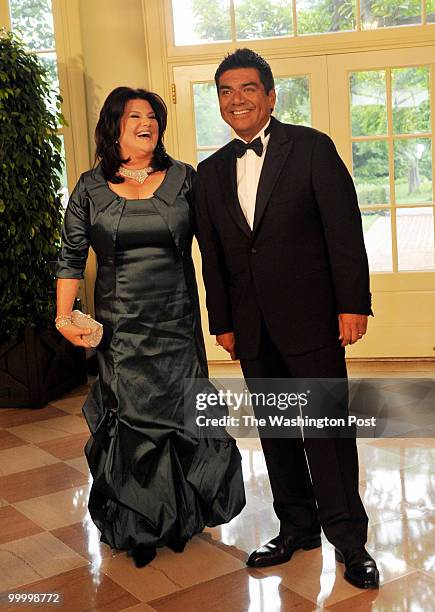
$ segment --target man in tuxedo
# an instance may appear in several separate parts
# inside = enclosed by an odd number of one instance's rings
[[[347,378],[344,346],[357,342],[366,333],[367,317],[371,312],[368,265],[363,239],[361,219],[352,179],[328,135],[307,127],[283,124],[271,116],[276,100],[273,76],[268,62],[249,49],[240,49],[225,57],[216,71],[215,78],[222,118],[235,130],[238,137],[199,164],[196,191],[198,237],[202,258],[210,332],[233,359],[239,358],[245,378]],[[253,568],[288,562],[295,551],[312,549],[321,545],[320,526],[336,550],[336,558],[345,564],[345,579],[361,588],[377,588],[380,577],[375,562],[365,549],[368,519],[358,492],[358,460],[355,438],[261,438],[273,495],[275,511],[280,521],[279,535],[252,553],[246,563]]]

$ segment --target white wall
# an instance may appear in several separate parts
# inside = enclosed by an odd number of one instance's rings
[[[79,0],[82,43],[85,75],[86,101],[91,159],[93,158],[94,150],[93,134],[101,106],[109,92],[117,86],[147,87],[148,80],[144,28],[141,0]]]

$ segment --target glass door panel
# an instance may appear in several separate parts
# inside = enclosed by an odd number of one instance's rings
[[[362,212],[364,233],[372,278],[374,317],[370,322],[369,331],[364,342],[350,348],[350,355],[379,356],[433,356],[433,343],[429,340],[435,329],[435,276],[433,167],[434,163],[435,63],[429,63],[426,59],[435,57],[435,47],[349,54],[328,57],[328,71],[330,87],[331,134],[353,175]]]
[[[365,244],[370,265],[370,269],[371,273],[378,272],[389,272],[393,271],[392,248],[391,215],[389,209],[385,209],[375,210],[377,209],[367,210],[365,209],[361,211],[363,226]]]
[[[220,115],[218,100],[215,83],[213,82],[192,83],[194,110],[197,157],[197,162],[201,161],[226,144],[231,138],[231,132],[230,128],[222,119]]]
[[[435,270],[434,231],[434,212],[432,207],[422,207],[402,208],[397,209],[396,216],[398,255],[398,271]],[[435,308],[435,298],[433,307]]]

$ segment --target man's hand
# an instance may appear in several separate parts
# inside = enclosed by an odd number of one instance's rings
[[[366,332],[367,328],[367,321],[368,319],[367,315],[357,314],[341,313],[338,315],[339,323],[339,331],[340,333],[339,338],[343,347],[349,344],[353,344],[360,340]]]
[[[235,337],[233,332],[227,332],[227,333],[216,335],[216,344],[224,348],[230,355],[232,360],[236,360],[235,341]]]

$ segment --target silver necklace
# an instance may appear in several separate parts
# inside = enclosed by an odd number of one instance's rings
[[[119,171],[118,169],[118,174],[124,177],[132,179],[136,181],[141,184],[145,183],[144,182],[153,171],[153,167],[147,167],[139,169],[130,169],[120,165]]]

